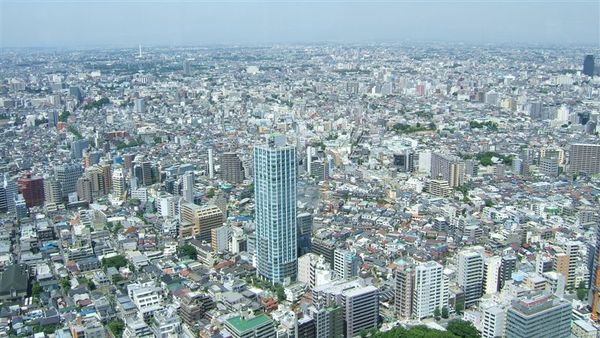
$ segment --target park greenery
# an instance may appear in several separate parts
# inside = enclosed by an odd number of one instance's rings
[[[86,104],[83,106],[83,110],[90,110],[96,108],[96,109],[100,108],[106,104],[107,104],[110,102],[108,98],[103,97],[103,98],[100,99]]]
[[[380,332],[376,329],[367,330],[360,333],[360,337],[385,338],[476,338],[481,337],[472,323],[461,320],[451,320],[448,324],[447,331],[442,331],[430,328],[423,325],[406,328],[399,326],[387,332]]]
[[[476,157],[480,162],[482,166],[489,166],[495,164],[492,160],[493,157],[500,159],[503,163],[507,165],[511,165],[512,163],[512,156],[508,155],[503,155],[496,152],[489,151],[487,152],[482,152],[477,154]]]
[[[177,252],[177,253],[180,258],[183,257],[187,257],[191,259],[196,260],[197,258],[197,251],[193,246],[189,244],[184,244],[186,245],[179,246]]]
[[[127,260],[124,256],[120,255],[117,255],[112,257],[106,258],[102,258],[102,266],[105,270],[110,267],[114,267],[118,270],[119,268],[124,267],[128,265],[128,261]]]
[[[61,122],[67,122],[68,119],[71,114],[68,111],[64,110],[59,115],[58,120]]]
[[[75,126],[71,125],[67,127],[70,133],[71,132],[76,138],[77,139],[82,139],[83,137],[82,135]]]
[[[401,123],[397,123],[392,126],[392,130],[397,133],[403,134],[407,134],[426,131],[433,131],[436,129],[436,125],[432,122],[427,125],[421,125],[421,124],[417,122],[415,126]]]
[[[477,121],[470,121],[469,125],[471,129],[480,129],[485,128],[491,131],[497,131],[498,127],[497,123],[490,121],[479,122]]]

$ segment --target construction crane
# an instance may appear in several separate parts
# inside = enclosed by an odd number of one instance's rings
[[[598,310],[600,299],[600,250],[599,250],[596,258],[595,277],[594,281],[594,285],[592,285],[593,291],[593,297],[591,315],[591,320],[597,323],[598,319]]]

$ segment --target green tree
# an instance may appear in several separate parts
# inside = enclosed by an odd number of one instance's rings
[[[179,257],[188,257],[191,259],[196,260],[197,258],[197,250],[193,246],[189,244],[184,244],[186,245],[179,246],[177,252]]]
[[[69,278],[61,278],[59,282],[62,288],[65,293],[70,289],[70,283],[68,279]]]
[[[40,285],[38,282],[34,282],[31,289],[31,297],[32,297],[34,302],[38,302],[39,300],[39,296],[42,290]]]
[[[108,326],[109,331],[110,330],[114,337],[121,337],[125,327],[123,321],[119,319],[114,319],[109,322],[107,326]]]
[[[43,333],[47,335],[49,335],[54,334],[57,328],[57,324],[43,325],[36,324],[32,326],[32,329],[34,333]]]
[[[580,282],[576,290],[576,294],[578,299],[581,301],[582,301],[586,298],[588,293],[588,289],[586,287],[585,281],[580,281]]]
[[[281,302],[285,300],[286,298],[284,289],[281,285],[277,285],[275,288],[277,297],[279,302]]]
[[[111,257],[102,259],[102,265],[105,270],[110,267],[114,267],[118,270],[119,268],[124,267],[128,265],[128,261],[125,257],[121,255]]]
[[[472,323],[462,320],[451,320],[448,324],[447,328],[448,332],[449,332],[459,337],[464,338],[476,338],[480,337],[479,333]]]
[[[215,189],[213,188],[211,188],[207,191],[206,196],[208,198],[213,198],[215,195]]]
[[[408,329],[401,326],[398,326],[389,331],[385,332],[373,332],[369,337],[376,338],[460,338],[455,335],[449,332],[432,329],[422,325],[420,326],[415,326]]]
[[[441,312],[439,308],[435,308],[434,312],[433,310],[433,315],[436,320],[439,320],[441,316]]]
[[[445,306],[443,306],[441,312],[441,317],[445,319],[447,319],[449,316],[449,311],[447,307]]]
[[[459,303],[457,304],[456,304],[455,308],[455,312],[460,315],[463,313],[464,309],[464,305],[465,304]]]
[[[59,118],[58,118],[60,122],[67,122],[68,119],[71,114],[67,110],[63,111],[59,114]]]

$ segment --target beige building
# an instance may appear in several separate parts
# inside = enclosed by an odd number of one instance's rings
[[[193,231],[193,235],[197,237],[199,240],[211,243],[211,234],[212,230],[223,225],[224,217],[223,212],[216,206],[200,206],[189,203],[185,203],[181,205],[181,222],[188,222],[192,224]]]

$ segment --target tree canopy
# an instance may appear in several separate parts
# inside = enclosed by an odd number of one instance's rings
[[[179,257],[188,257],[191,259],[195,260],[197,257],[197,251],[193,246],[189,244],[184,244],[186,245],[179,246],[177,251]]]
[[[121,255],[111,257],[102,259],[102,265],[105,269],[109,267],[113,267],[117,269],[124,267],[128,265],[128,261],[125,257]]]

